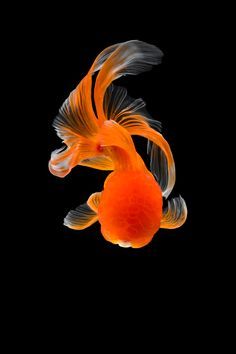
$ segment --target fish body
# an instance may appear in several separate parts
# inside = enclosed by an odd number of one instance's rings
[[[168,206],[163,210],[163,197],[167,198],[173,189],[175,182],[175,168],[174,159],[169,145],[160,132],[161,126],[160,122],[152,119],[144,109],[145,105],[142,99],[134,99],[128,96],[126,89],[116,86],[111,82],[124,75],[134,75],[150,69],[152,65],[159,64],[163,55],[160,49],[150,44],[135,40],[117,44],[107,48],[98,55],[88,73],[63,104],[53,124],[59,137],[63,140],[66,147],[53,152],[49,164],[49,171],[59,177],[65,177],[77,164],[97,169],[112,171],[108,176],[104,184],[103,190],[92,194],[86,203],[69,212],[64,221],[64,225],[72,229],[81,230],[91,225],[98,220],[101,225],[101,232],[106,240],[124,247],[140,248],[148,244],[160,228],[175,228],[180,226],[185,222],[187,215],[187,207],[182,197],[173,198],[168,202]],[[150,157],[150,171],[146,166],[142,158],[136,151],[132,135],[138,135],[148,139],[148,153]],[[92,88],[92,76],[97,73],[93,90]],[[95,110],[92,101],[92,96],[95,104]]]
[[[138,172],[134,171],[116,171],[111,173],[104,187],[98,209],[98,220],[101,225],[101,232],[106,240],[124,247],[129,247],[138,248],[148,244],[159,229],[162,216],[162,192],[160,187],[152,175],[142,171]]]

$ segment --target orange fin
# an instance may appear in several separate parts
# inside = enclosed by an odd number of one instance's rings
[[[96,169],[101,170],[114,170],[114,165],[112,159],[107,156],[97,156],[95,157],[82,160],[79,164],[80,165]]]
[[[52,152],[51,157],[49,163],[49,168],[50,172],[54,175],[62,178],[66,176],[71,170],[72,168],[78,164],[78,152],[76,148],[77,147],[68,147],[65,151],[64,149],[63,151],[64,147],[61,148],[56,150]]]
[[[187,216],[187,207],[184,199],[180,196],[176,198],[172,198],[169,202],[168,200],[168,205],[166,209],[163,211],[163,215],[161,221],[160,228],[173,229],[177,228],[183,225],[186,220]]]
[[[94,137],[98,130],[98,122],[93,110],[91,96],[91,91],[92,79],[89,73],[81,82],[65,101],[59,111],[58,115],[54,120],[53,125],[58,135],[68,147],[66,151],[62,151],[62,148],[53,152],[49,164],[49,169],[51,173],[62,178],[70,172],[73,167],[77,165],[82,158],[78,146],[83,139]]]
[[[145,132],[147,125],[160,133],[161,130],[161,124],[159,121],[153,120],[145,109],[145,102],[141,99],[133,99],[128,96],[126,89],[112,84],[109,87],[106,92],[104,100],[104,111],[107,118],[114,120],[129,131],[134,127],[143,127]],[[147,151],[150,156],[150,170],[157,180],[163,192],[163,196],[167,196],[168,183],[169,179],[168,170],[168,163],[166,155],[162,149],[157,145],[148,140],[148,147]]]
[[[162,58],[163,54],[160,49],[155,46],[141,41],[136,40],[133,40],[118,44],[116,47],[113,47],[106,59],[103,63],[96,79],[94,91],[94,96],[98,119],[102,122],[106,119],[104,113],[103,107],[103,103],[104,97],[106,90],[113,81],[124,75],[136,75],[142,72],[150,70],[152,66],[160,63]]]
[[[160,186],[164,196],[169,196],[166,193],[168,186],[169,179],[168,170],[168,163],[167,158],[165,154],[161,148],[157,145],[149,141],[148,142],[148,153],[150,156],[150,170],[153,175],[154,175]]]
[[[88,205],[87,203],[81,205],[74,210],[71,210],[67,215],[64,220],[64,225],[72,229],[79,230],[85,229],[86,228],[90,226],[98,220],[97,213],[92,210]]]
[[[80,136],[89,137],[97,132],[98,129],[97,118],[94,111],[92,101],[92,76],[96,71],[100,70],[110,55],[121,45],[118,43],[107,48],[100,53],[95,60],[88,73],[70,94],[61,107],[58,114],[53,123],[58,136],[68,145],[67,143],[73,141]]]
[[[125,88],[111,84],[108,88],[105,94],[104,99],[104,111],[106,118],[114,120],[118,123],[124,127],[129,126],[129,124],[132,124],[132,116],[136,115],[135,116],[135,121],[145,122],[149,124],[151,127],[160,132],[161,130],[161,122],[156,120],[152,119],[150,115],[145,108],[146,104],[141,98],[136,99],[129,97]]]
[[[94,74],[92,73],[96,73],[95,72],[100,70],[110,55],[119,47],[121,43],[117,43],[117,44],[112,45],[106,48],[98,55],[94,61],[94,62],[89,71],[89,73]]]
[[[103,192],[95,192],[97,193],[93,193],[89,198],[87,202],[88,206],[96,213],[98,212],[98,207],[100,203],[101,197],[101,193]]]
[[[91,97],[91,93],[92,79],[91,75],[84,76],[84,78],[74,90],[70,93],[69,98],[67,98],[60,109],[58,114],[53,123],[53,125],[56,130],[58,136],[68,145],[68,141],[77,137],[83,136],[84,137],[89,137],[92,135],[96,134],[98,128],[97,119],[93,110]]]
[[[112,160],[114,164],[114,168],[119,170],[122,169],[131,169],[135,168],[136,170],[142,167],[143,169],[143,164],[141,158],[137,153],[132,139],[129,133],[121,126],[113,120],[108,120],[104,122],[104,123],[101,129],[100,138],[101,136],[101,145]]]
[[[64,220],[64,225],[72,229],[79,230],[85,229],[94,223],[98,220],[97,212],[101,197],[101,192],[97,192],[95,193],[94,193],[88,198],[87,203],[85,203],[81,205],[74,210],[71,210],[67,215]]]
[[[123,119],[122,126],[126,128],[131,135],[137,135],[142,136],[146,138],[153,143],[151,151],[151,171],[156,177],[162,189],[163,195],[166,199],[171,192],[174,186],[176,177],[175,172],[175,165],[173,156],[170,147],[168,143],[161,134],[149,126],[149,124],[143,120],[142,120],[140,115],[134,115]],[[149,145],[150,148],[150,142]]]

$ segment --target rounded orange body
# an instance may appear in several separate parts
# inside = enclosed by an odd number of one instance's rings
[[[101,200],[98,209],[98,219],[101,225],[101,232],[106,240],[124,247],[132,247],[137,248],[142,247],[150,242],[160,226],[160,222],[162,215],[162,192],[159,185],[151,174],[146,172],[128,171],[117,171],[110,174],[106,182],[101,196]]]

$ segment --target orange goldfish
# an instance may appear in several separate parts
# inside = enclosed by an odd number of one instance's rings
[[[160,122],[152,119],[144,109],[146,103],[141,99],[133,99],[128,96],[125,88],[116,86],[111,82],[124,75],[135,75],[148,70],[153,66],[160,63],[163,55],[160,49],[147,43],[136,40],[116,44],[107,48],[98,55],[88,73],[65,101],[53,123],[58,136],[62,139],[66,147],[54,151],[49,162],[49,169],[52,174],[64,178],[77,164],[103,170],[112,170],[106,180],[102,191],[92,194],[86,203],[69,212],[64,221],[64,225],[72,229],[81,230],[99,221],[101,225],[101,232],[106,240],[124,247],[140,248],[148,244],[160,228],[176,228],[181,226],[187,218],[187,208],[184,199],[179,196],[168,201],[168,206],[163,210],[163,197],[167,198],[174,187],[175,181],[175,166],[173,156],[169,145],[160,132],[161,126]],[[150,172],[136,150],[131,135],[139,135],[148,139],[148,152],[150,156]],[[92,76],[97,73],[93,90],[92,88]]]

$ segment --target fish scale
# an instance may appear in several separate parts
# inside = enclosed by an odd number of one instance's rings
[[[162,193],[160,188],[154,178],[147,173],[139,172],[122,171],[113,173],[113,174],[106,185],[102,195],[98,210],[98,219],[102,226],[103,233],[107,234],[110,240],[117,241],[132,242],[132,246],[143,244],[149,242],[153,235],[158,231],[162,214]],[[147,205],[143,209],[142,204],[148,197],[152,192],[152,198]],[[137,198],[131,194],[139,192]],[[116,195],[119,195],[119,203],[117,203]],[[120,198],[121,192],[123,199]]]

